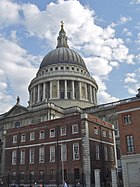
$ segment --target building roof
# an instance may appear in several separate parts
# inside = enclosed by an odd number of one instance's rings
[[[84,61],[80,55],[76,52],[74,50],[70,49],[67,43],[67,39],[66,32],[64,30],[63,26],[63,22],[61,22],[61,29],[57,38],[57,45],[55,50],[53,50],[46,55],[42,61],[40,67],[40,69],[48,66],[49,65],[64,63],[67,64],[73,64],[81,66],[85,68],[86,68],[85,62]]]

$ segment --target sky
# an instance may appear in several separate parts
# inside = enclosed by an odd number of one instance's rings
[[[35,77],[43,57],[50,51],[56,48],[57,38],[60,28],[60,23],[63,19],[65,29],[68,39],[68,43],[69,47],[77,52],[82,56],[91,75],[96,81],[99,87],[98,92],[98,104],[106,103],[135,96],[137,93],[137,89],[140,88],[140,0],[64,0],[0,0],[0,107],[0,113],[6,112],[15,105],[17,96],[20,96],[20,104],[26,107],[29,99],[28,88],[31,80]]]

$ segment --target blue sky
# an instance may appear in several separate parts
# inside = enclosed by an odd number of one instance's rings
[[[70,47],[79,53],[83,58],[91,74],[96,80],[99,86],[98,97],[98,103],[106,103],[121,99],[132,97],[137,94],[137,90],[140,86],[140,48],[140,0],[105,0],[107,1],[99,0],[66,0],[68,1],[60,0],[56,1],[46,0],[0,0],[0,106],[0,113],[3,113],[9,110],[16,102],[17,95],[21,97],[21,105],[28,106],[28,86],[30,82],[35,76],[36,74],[42,59],[48,52],[56,47],[56,40],[60,27],[60,21],[64,20],[64,27],[68,37],[68,43]]]

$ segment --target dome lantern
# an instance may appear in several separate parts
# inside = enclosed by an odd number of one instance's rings
[[[68,39],[66,35],[66,32],[65,32],[63,27],[64,25],[63,21],[61,21],[61,29],[59,33],[59,35],[57,39],[58,43],[57,42],[57,47],[56,48],[62,47],[66,47],[69,48],[68,44],[67,43],[67,39]]]

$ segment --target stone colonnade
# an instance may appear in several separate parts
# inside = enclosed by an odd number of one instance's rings
[[[70,99],[75,100],[73,99],[82,100],[88,101],[95,104],[97,103],[97,92],[96,88],[92,85],[85,82],[75,80],[54,80],[52,81],[41,83],[31,88],[30,95],[30,105],[32,105],[41,102],[45,100],[58,99]]]

